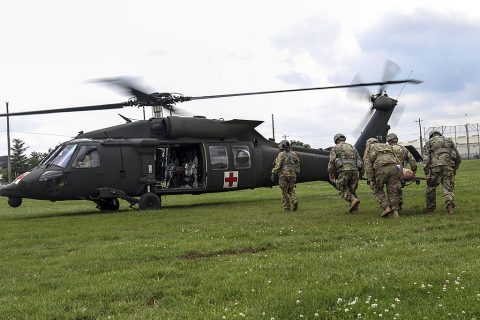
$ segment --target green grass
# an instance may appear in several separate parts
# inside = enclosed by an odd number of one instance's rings
[[[163,198],[164,209],[152,213],[129,209],[127,203],[121,202],[121,212],[110,214],[97,212],[93,203],[77,201],[51,203],[26,199],[21,207],[12,210],[3,200],[0,204],[0,319],[223,319],[447,319],[480,319],[480,228],[479,201],[480,161],[464,161],[456,179],[456,215],[447,217],[439,189],[437,212],[433,215],[422,214],[425,184],[404,188],[404,210],[401,219],[380,219],[380,209],[363,181],[360,187],[361,215],[346,214],[348,206],[329,185],[323,182],[299,184],[297,190],[301,206],[297,213],[283,215],[279,188],[202,195],[170,196]]]

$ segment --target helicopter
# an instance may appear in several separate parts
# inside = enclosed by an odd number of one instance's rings
[[[397,103],[395,99],[388,97],[384,91],[385,86],[405,83],[418,84],[423,82],[415,79],[393,80],[318,87],[191,97],[176,93],[149,93],[123,78],[101,80],[124,89],[133,96],[125,102],[119,103],[0,114],[1,117],[112,109],[117,109],[130,106],[139,107],[152,106],[153,117],[147,120],[132,121],[124,118],[127,122],[123,124],[87,132],[80,132],[74,139],[58,145],[35,167],[17,177],[14,181],[0,189],[0,196],[8,197],[8,204],[12,207],[20,207],[23,198],[54,201],[71,200],[92,200],[100,211],[118,211],[120,206],[119,198],[127,201],[132,209],[136,205],[142,210],[157,210],[161,208],[161,197],[166,195],[210,193],[272,186],[276,184],[270,178],[274,160],[279,152],[277,143],[264,137],[255,129],[263,121],[210,119],[201,116],[187,117],[175,116],[176,104],[186,101],[301,91],[380,86],[381,90],[370,98],[373,114],[354,146],[362,153],[367,139],[371,137],[384,141],[389,129],[388,121]],[[329,149],[314,149],[292,146],[300,159],[302,168],[296,182],[319,181],[328,181],[327,166],[329,159]],[[163,116],[164,110],[169,111],[169,116]]]

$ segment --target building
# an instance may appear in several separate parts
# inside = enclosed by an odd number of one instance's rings
[[[466,136],[450,137],[456,145],[459,152],[463,160],[464,159],[480,159],[480,138],[478,134],[473,135],[469,135],[468,140]],[[420,147],[420,143],[419,139],[400,143],[402,145],[412,145],[421,153]],[[423,144],[426,142],[424,140]]]

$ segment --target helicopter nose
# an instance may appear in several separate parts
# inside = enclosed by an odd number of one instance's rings
[[[15,197],[20,198],[24,197],[23,193],[19,185],[15,183],[11,183],[7,185],[0,188],[0,196],[11,197]]]
[[[25,195],[23,191],[24,189],[26,177],[30,174],[30,171],[27,171],[19,176],[12,182],[1,188],[0,189],[0,196],[19,198],[25,197]]]

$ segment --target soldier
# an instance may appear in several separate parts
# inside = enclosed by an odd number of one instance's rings
[[[415,159],[408,149],[398,144],[398,136],[394,133],[389,133],[386,138],[387,142],[392,148],[395,155],[400,162],[400,163],[404,169],[407,163],[409,164],[410,168],[414,175],[415,175],[417,168],[417,163]],[[399,199],[400,201],[399,206],[401,211],[403,201],[403,191],[402,189],[405,183],[401,177],[401,182],[402,188],[399,189]]]
[[[381,216],[384,217],[390,216],[395,218],[399,217],[399,191],[401,188],[400,178],[401,168],[399,161],[395,155],[390,145],[386,144],[380,144],[376,138],[368,138],[363,160],[368,183],[373,191],[377,201],[383,209]],[[386,184],[387,195],[386,196],[383,187]]]
[[[443,137],[439,131],[433,130],[429,136],[430,139],[426,142],[423,153],[425,158],[424,163],[424,170],[427,177],[426,198],[426,202],[425,213],[432,213],[436,207],[436,187],[441,183],[443,187],[443,192],[446,210],[450,215],[454,213],[454,188],[455,176],[461,162],[461,158],[456,147],[451,139]]]
[[[296,211],[298,207],[298,200],[296,197],[294,187],[295,189],[296,177],[300,171],[300,161],[298,156],[295,152],[291,150],[290,143],[286,140],[282,140],[279,144],[280,151],[275,161],[275,164],[271,174],[272,183],[275,179],[275,175],[278,174],[279,186],[282,191],[282,196],[284,212],[290,211],[291,204],[293,211]]]
[[[346,138],[343,134],[339,133],[334,136],[335,147],[331,151],[328,166],[329,179],[337,188],[341,197],[350,203],[349,213],[357,213],[360,202],[356,194],[356,190],[358,186],[359,172],[363,171],[363,166],[360,155],[355,147],[345,142]],[[335,178],[335,173],[338,173],[337,178]]]

